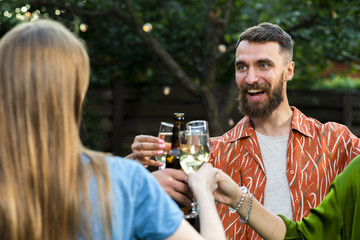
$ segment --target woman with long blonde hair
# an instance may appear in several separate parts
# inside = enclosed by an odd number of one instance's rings
[[[22,23],[11,30],[0,40],[0,222],[0,239],[166,239],[203,239],[183,218],[182,213],[177,206],[143,167],[135,161],[114,157],[86,149],[82,145],[78,134],[81,120],[81,107],[89,82],[89,59],[82,42],[61,24],[48,20]],[[216,186],[215,180],[204,182],[193,174],[188,180],[200,205],[200,210],[204,209],[200,218],[202,235],[210,239],[225,239],[222,227],[214,205],[212,193]]]

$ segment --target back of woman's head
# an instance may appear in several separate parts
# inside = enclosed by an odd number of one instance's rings
[[[35,128],[43,126],[39,125],[60,123],[60,125],[65,125],[68,121],[80,123],[81,102],[87,88],[89,80],[89,65],[87,53],[79,40],[61,24],[53,21],[42,20],[36,22],[20,24],[9,32],[1,39],[0,50],[0,70],[1,78],[3,110],[13,118],[13,122],[19,117],[25,117],[23,120]]]
[[[82,44],[72,33],[59,23],[52,21],[42,20],[37,22],[23,23],[10,30],[0,41],[0,193],[0,235],[2,239],[66,239],[75,237],[81,220],[81,203],[79,191],[86,185],[85,181],[81,182],[78,178],[85,179],[80,166],[79,156],[81,145],[78,133],[79,129],[82,101],[89,83],[89,62],[87,54]]]

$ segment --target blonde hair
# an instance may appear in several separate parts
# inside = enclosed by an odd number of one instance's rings
[[[41,20],[34,22],[20,24],[8,32],[0,41],[0,194],[0,239],[75,239],[79,236],[90,237],[89,219],[91,210],[88,190],[90,177],[95,175],[98,185],[98,196],[104,233],[108,237],[111,231],[111,225],[108,194],[110,187],[106,165],[103,160],[104,156],[83,148],[79,136],[79,128],[81,120],[81,107],[89,82],[89,59],[82,42],[61,24],[50,20]],[[84,163],[81,155],[84,151],[90,158],[90,164]]]

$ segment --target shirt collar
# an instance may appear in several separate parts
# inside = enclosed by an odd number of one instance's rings
[[[240,120],[234,128],[230,130],[222,136],[223,140],[227,142],[233,142],[239,139],[249,137],[254,134],[255,134],[255,130],[251,120],[248,116],[246,116]],[[312,137],[314,135],[313,134],[311,130],[312,128],[308,117],[305,116],[301,111],[296,108],[292,106],[291,109],[293,112],[292,120],[291,125],[291,129],[300,133],[308,137]]]
[[[225,133],[222,137],[224,141],[229,142],[233,142],[239,139],[249,137],[253,134],[255,134],[255,131],[252,123],[249,117],[247,115],[240,120],[234,128]]]
[[[314,119],[308,117],[301,112],[301,111],[294,107],[291,107],[292,112],[293,110],[293,115],[292,119],[291,128],[293,131],[296,131],[308,137],[313,137],[315,133],[314,133],[313,129],[313,125],[310,123],[312,123]]]

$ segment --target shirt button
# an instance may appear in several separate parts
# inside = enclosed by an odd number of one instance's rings
[[[294,174],[294,170],[290,170],[290,174],[294,175],[292,174]]]
[[[298,204],[299,203],[299,199],[295,199],[295,203]]]

